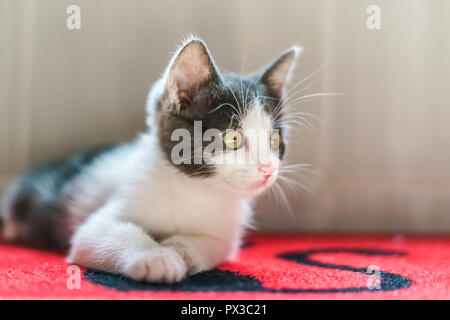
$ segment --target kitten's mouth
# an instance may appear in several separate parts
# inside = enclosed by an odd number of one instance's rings
[[[270,177],[265,177],[263,181],[259,182],[254,184],[253,189],[258,189],[265,186],[267,183]]]
[[[264,176],[263,180],[254,184],[252,188],[253,189],[259,189],[265,187],[269,184],[269,181],[273,180],[274,177],[275,179],[275,175],[266,175],[268,176]]]

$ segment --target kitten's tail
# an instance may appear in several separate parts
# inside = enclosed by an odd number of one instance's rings
[[[15,232],[16,228],[10,224],[11,219],[8,218],[8,213],[10,212],[9,205],[11,197],[10,194],[10,190],[7,190],[6,192],[0,200],[0,239],[3,241],[15,241],[17,237],[17,232]]]
[[[9,185],[0,201],[0,240],[8,242],[21,242],[27,238],[30,221],[26,219],[30,212],[33,208],[36,201],[34,198],[32,193],[27,192],[22,188],[20,187],[19,180],[16,180]]]
[[[0,237],[2,237],[3,231],[3,219],[1,209],[0,211]],[[0,203],[0,209],[1,207],[1,201]]]
[[[66,229],[65,212],[64,208],[56,201],[47,199],[35,189],[24,186],[16,182],[12,184],[3,197],[0,209],[0,239],[7,242],[12,242],[35,247],[57,249],[66,249],[69,243],[69,234]]]
[[[0,241],[3,241],[4,239],[5,220],[5,212],[4,199],[0,198]]]

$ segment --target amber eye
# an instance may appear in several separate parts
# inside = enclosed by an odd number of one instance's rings
[[[227,148],[230,149],[235,150],[241,147],[243,143],[243,138],[242,134],[238,131],[234,130],[227,130],[224,136],[223,140]]]
[[[279,133],[277,132],[272,132],[270,138],[270,148],[273,150],[277,149],[280,145],[281,141],[281,137]]]

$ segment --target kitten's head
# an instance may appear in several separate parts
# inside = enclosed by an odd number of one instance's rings
[[[183,45],[176,53],[169,64],[164,75],[155,85],[150,94],[148,103],[149,115],[148,122],[152,131],[156,126],[159,145],[164,155],[182,174],[193,179],[201,179],[222,190],[231,192],[243,197],[256,196],[272,185],[277,178],[278,170],[286,149],[286,128],[282,125],[285,112],[282,101],[286,82],[289,78],[295,58],[301,50],[297,47],[293,47],[262,69],[250,75],[240,75],[220,72],[206,46],[200,39],[192,38]]]

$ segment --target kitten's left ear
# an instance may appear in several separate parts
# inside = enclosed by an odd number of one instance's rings
[[[293,46],[276,59],[267,67],[263,69],[263,73],[261,78],[261,82],[266,85],[273,95],[279,98],[283,97],[282,96],[284,87],[287,82],[288,81],[292,71],[296,57],[300,54],[302,50],[301,47]]]

